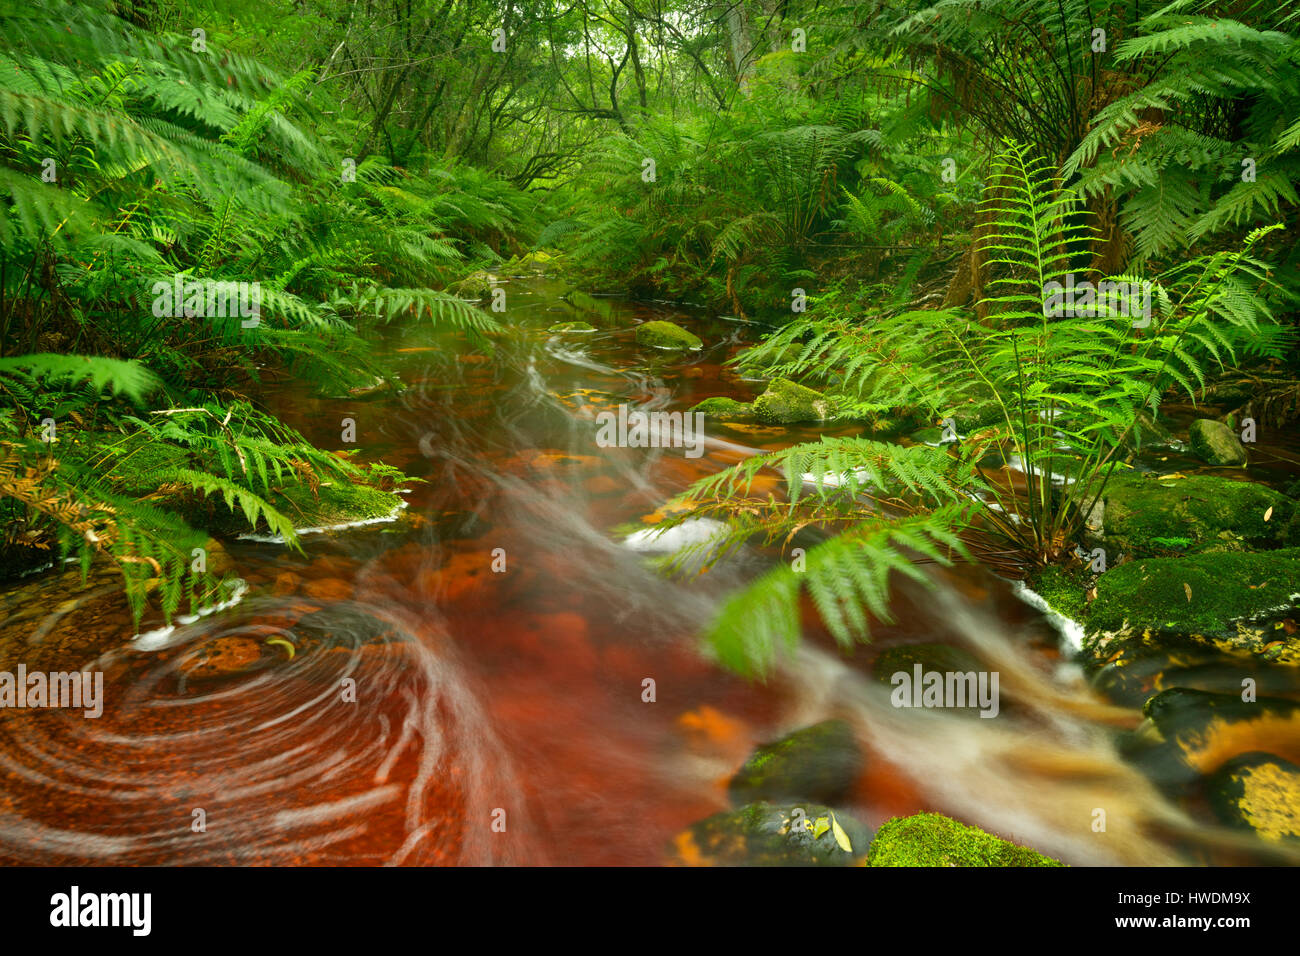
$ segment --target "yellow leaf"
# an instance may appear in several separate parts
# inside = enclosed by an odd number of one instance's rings
[[[830,817],[832,831],[838,845],[847,853],[853,853],[852,846],[847,834],[839,824],[832,813]]]
[[[282,646],[287,649],[289,660],[293,659],[295,652],[295,646],[284,638],[274,637],[265,639],[264,644]]]
[[[1263,517],[1264,522],[1268,522],[1270,520],[1274,507],[1270,506],[1265,513]]]
[[[1184,581],[1184,588],[1186,597],[1189,604],[1192,600],[1192,588],[1191,590],[1190,585],[1185,582]]]
[[[820,838],[830,827],[830,823],[826,817],[818,817],[813,824],[813,835],[814,839]]]

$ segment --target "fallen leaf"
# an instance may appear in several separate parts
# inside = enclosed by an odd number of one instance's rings
[[[1185,583],[1183,585],[1188,603],[1192,602],[1192,590],[1189,584]]]
[[[820,838],[830,827],[830,823],[827,817],[819,817],[814,821],[813,828],[813,835],[814,839]]]
[[[275,645],[282,646],[287,649],[289,659],[292,660],[295,654],[295,649],[294,645],[285,639],[277,637],[266,638],[264,643],[271,645]]]
[[[1266,511],[1263,517],[1264,522],[1268,522],[1270,519],[1273,512],[1273,508],[1271,505]]]
[[[838,845],[847,853],[852,853],[853,849],[847,834],[839,824],[832,812],[830,818],[831,826],[833,834]]]

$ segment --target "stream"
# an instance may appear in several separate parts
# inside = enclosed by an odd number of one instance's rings
[[[826,634],[812,634],[766,683],[750,683],[713,665],[698,636],[723,599],[775,558],[752,549],[688,579],[666,578],[624,540],[627,526],[647,527],[663,504],[694,481],[758,451],[856,428],[707,424],[704,454],[692,459],[679,448],[599,447],[594,412],[619,406],[682,411],[710,395],[749,399],[763,388],[723,363],[757,336],[755,326],[678,307],[600,298],[586,314],[561,300],[564,285],[541,276],[508,279],[508,331],[491,354],[456,354],[452,336],[417,325],[390,329],[379,350],[394,358],[407,390],[365,399],[324,399],[297,385],[272,385],[265,398],[271,410],[325,448],[338,448],[345,417],[354,420],[360,458],[385,460],[413,477],[400,520],[302,537],[303,554],[270,542],[230,541],[227,555],[250,589],[238,606],[139,640],[110,572],[50,571],[19,582],[0,598],[3,640],[24,642],[29,670],[43,661],[105,672],[106,704],[99,720],[57,710],[0,713],[0,862],[21,864],[648,865],[673,862],[673,835],[728,806],[727,781],[757,744],[832,716],[854,725],[867,759],[843,809],[873,829],[891,816],[936,809],[1075,865],[1205,864],[1242,851],[1231,839],[1179,807],[1116,753],[1115,735],[1140,724],[1138,708],[1110,703],[1089,687],[1057,630],[1006,581],[980,566],[926,567],[935,587],[897,586],[894,623],[873,628],[873,642],[844,654]],[[992,721],[962,713],[895,709],[870,665],[882,648],[937,641],[971,651],[1001,675],[1002,714]],[[707,343],[699,353],[657,353],[635,345],[634,325],[658,317],[684,324]],[[548,326],[580,318],[599,326],[595,333],[548,333]],[[1106,809],[1106,832],[1092,828],[1096,808]],[[654,680],[654,701],[643,700],[644,680]]]

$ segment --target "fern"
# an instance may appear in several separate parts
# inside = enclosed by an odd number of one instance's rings
[[[806,550],[802,571],[783,563],[727,603],[707,633],[724,662],[745,672],[763,674],[801,634],[797,600],[806,588],[824,625],[842,643],[869,636],[869,616],[888,620],[888,580],[896,572],[922,580],[914,562],[1017,552],[1028,565],[1053,563],[1065,557],[1111,474],[1171,385],[1193,397],[1210,363],[1221,367],[1274,321],[1261,294],[1270,285],[1266,267],[1251,252],[1272,229],[1253,232],[1239,250],[1201,257],[1154,277],[1118,276],[1114,280],[1150,288],[1151,323],[1123,298],[1061,315],[1051,308],[1050,285],[1067,278],[1086,257],[1091,230],[1082,220],[1080,199],[1046,162],[1012,141],[992,163],[985,203],[991,221],[982,241],[995,272],[984,301],[991,324],[982,325],[953,310],[934,310],[875,316],[869,325],[830,310],[795,321],[763,343],[764,354],[787,354],[778,370],[827,383],[841,409],[924,408],[936,419],[955,402],[975,396],[995,409],[992,424],[946,451],[925,446],[904,447],[865,439],[828,439],[758,456],[696,483],[678,498],[679,512],[660,524],[666,528],[698,516],[724,520],[726,531],[668,562],[680,571],[727,555],[751,541],[788,544],[797,534],[825,539]],[[985,471],[990,453],[1024,472],[1027,489],[1017,494]],[[751,496],[752,480],[761,469],[774,469],[786,478],[785,499]]]

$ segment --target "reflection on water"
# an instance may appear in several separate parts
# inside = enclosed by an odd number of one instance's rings
[[[387,343],[409,387],[402,395],[360,401],[326,400],[287,387],[270,396],[275,410],[324,447],[336,447],[342,418],[355,419],[360,450],[426,480],[410,486],[408,522],[304,539],[305,557],[265,543],[236,542],[228,550],[253,594],[234,610],[179,629],[157,650],[129,644],[130,623],[104,579],[78,591],[64,576],[39,579],[10,604],[7,653],[105,670],[109,681],[105,716],[96,722],[55,711],[0,714],[0,860],[29,863],[638,864],[662,862],[673,833],[726,806],[726,781],[757,742],[831,715],[854,724],[870,758],[846,808],[872,827],[894,814],[936,808],[1077,864],[1196,862],[1233,842],[1189,818],[1115,753],[1115,733],[1139,724],[1136,709],[1106,705],[1061,658],[1056,634],[999,579],[978,567],[938,571],[938,592],[900,589],[896,624],[879,627],[874,644],[846,657],[818,634],[768,684],[750,685],[712,666],[696,639],[720,596],[757,572],[770,557],[746,553],[693,580],[664,580],[610,529],[644,520],[693,480],[760,450],[815,436],[821,430],[710,425],[704,457],[688,459],[680,449],[604,449],[595,443],[595,413],[625,403],[647,410],[683,410],[712,394],[750,399],[754,386],[721,365],[753,332],[737,323],[606,299],[593,334],[550,334],[547,326],[578,317],[546,280],[511,282],[511,330],[491,356],[461,356],[429,331],[408,327]],[[869,665],[881,649],[920,641],[960,646],[1000,673],[1003,711],[997,720],[895,708]],[[632,341],[633,320],[660,316],[687,324],[710,345],[687,356],[646,352]],[[1092,830],[1095,809],[1106,810],[1106,832]],[[654,680],[655,700],[642,699],[645,679]]]

